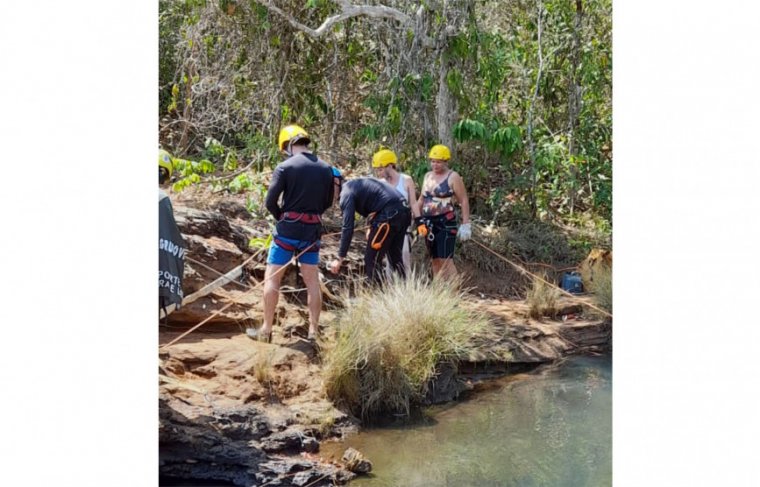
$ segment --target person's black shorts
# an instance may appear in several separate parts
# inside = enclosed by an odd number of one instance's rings
[[[445,214],[430,218],[432,226],[431,233],[433,236],[433,241],[427,237],[426,242],[429,253],[432,258],[442,258],[444,259],[453,258],[456,240],[457,230],[457,222],[455,213],[450,212]]]

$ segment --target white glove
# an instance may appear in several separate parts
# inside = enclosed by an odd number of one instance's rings
[[[464,223],[459,226],[457,235],[459,239],[459,240],[464,241],[469,240],[471,237],[471,224],[469,223]]]

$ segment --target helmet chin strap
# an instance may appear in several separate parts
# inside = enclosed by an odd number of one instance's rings
[[[292,149],[293,139],[292,139],[288,141],[288,143],[285,152],[289,157],[293,155],[292,153]]]

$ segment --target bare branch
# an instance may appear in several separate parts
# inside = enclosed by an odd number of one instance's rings
[[[313,29],[299,22],[292,16],[286,13],[270,1],[264,0],[254,0],[259,4],[280,16],[287,21],[290,25],[316,39],[320,37],[331,29],[336,24],[345,20],[356,17],[363,16],[375,18],[384,18],[394,20],[405,26],[412,28],[417,33],[415,26],[415,20],[411,17],[403,12],[393,8],[382,5],[354,5],[345,0],[337,0],[335,1],[342,9],[341,13],[327,18],[317,29]],[[431,40],[425,40],[426,45],[432,44]],[[423,9],[419,9],[417,15],[421,15]]]

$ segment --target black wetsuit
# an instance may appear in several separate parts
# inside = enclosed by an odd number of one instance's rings
[[[311,153],[302,153],[290,157],[275,168],[265,200],[266,209],[278,220],[275,235],[306,242],[313,242],[319,240],[322,227],[321,223],[315,223],[313,217],[322,215],[332,204],[333,196],[333,175],[331,166]],[[282,206],[278,205],[278,200],[282,193]],[[293,215],[304,215],[299,218]],[[285,218],[285,213],[290,214]]]
[[[371,221],[371,228],[365,252],[365,274],[372,282],[381,281],[381,270],[377,264],[382,261],[383,257],[387,254],[393,269],[403,277],[405,273],[402,257],[402,251],[406,230],[411,222],[411,212],[404,198],[392,187],[386,183],[373,178],[358,178],[344,183],[341,191],[340,204],[343,215],[341,243],[338,256],[346,257],[354,229],[355,212],[364,217],[375,214]],[[372,247],[373,241],[380,245],[378,249]],[[387,236],[383,237],[387,230]]]

